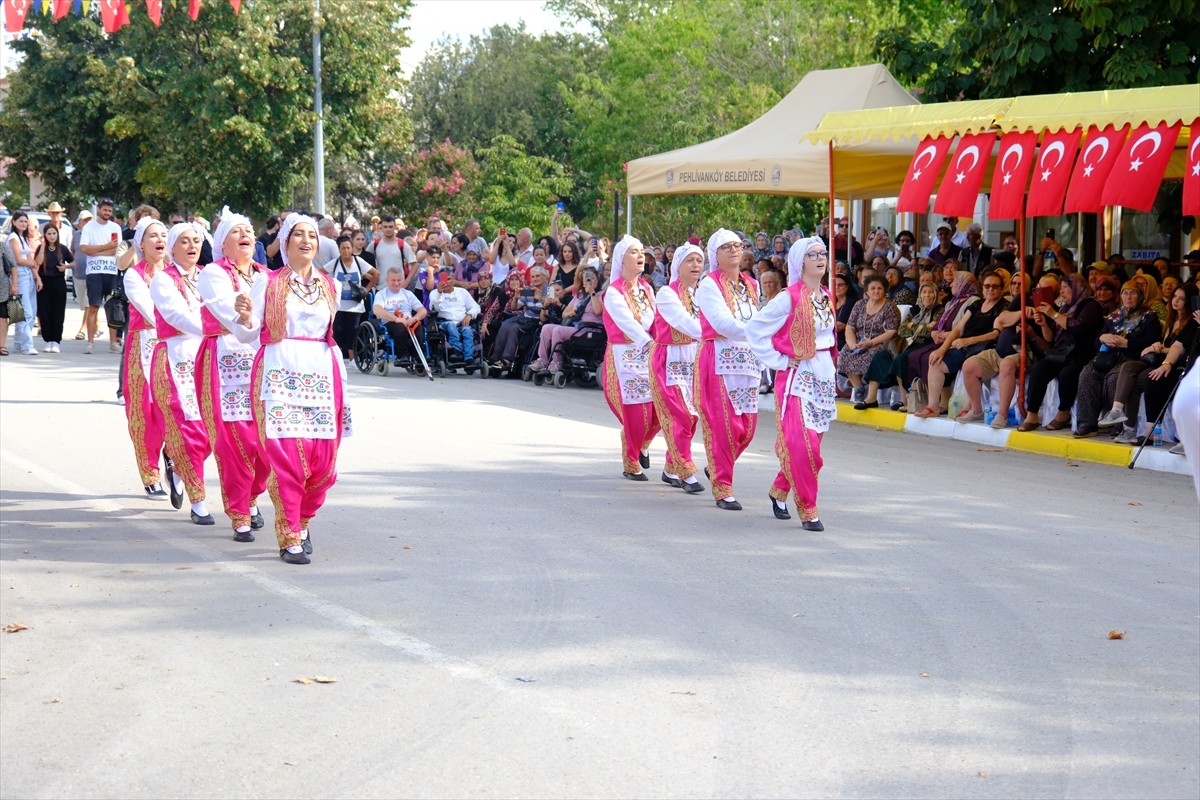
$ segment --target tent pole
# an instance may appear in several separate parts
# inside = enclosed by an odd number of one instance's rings
[[[633,209],[632,194],[627,195],[627,200],[626,223],[627,221],[626,234],[632,236],[632,207]]]
[[[1026,354],[1027,350],[1025,312],[1025,298],[1027,293],[1024,289],[1028,281],[1032,289],[1032,275],[1026,276],[1024,272],[1025,218],[1023,213],[1017,218],[1018,230],[1018,248],[1016,268],[1022,279],[1020,295],[1021,331],[1019,364],[1019,372],[1017,386],[1017,396],[1019,412],[1023,419],[1027,412],[1025,402]],[[1003,413],[1007,415],[1009,409],[1002,409]]]
[[[829,252],[830,256],[827,268],[828,289],[831,307],[835,320],[837,315],[836,298],[834,283],[834,276],[836,256],[833,247],[835,236],[836,224],[834,218],[834,193],[835,189],[834,168],[834,144],[832,140],[828,143],[829,182],[829,209],[828,213],[829,227],[827,234],[829,239]]]

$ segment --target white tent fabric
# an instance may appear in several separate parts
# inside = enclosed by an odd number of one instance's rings
[[[628,162],[626,181],[629,195],[744,193],[803,196],[828,196],[830,187],[829,147],[800,140],[816,128],[827,112],[879,108],[916,104],[917,100],[901,86],[884,66],[877,64],[859,67],[809,72],[792,91],[764,115],[743,128],[707,142]],[[835,149],[836,193],[839,198],[853,199],[894,194],[896,173],[903,175],[918,143],[885,141]],[[838,158],[840,153],[872,156],[868,167],[861,160]]]

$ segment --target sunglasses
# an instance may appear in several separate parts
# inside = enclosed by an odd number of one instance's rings
[[[998,289],[1002,288],[1000,284],[990,283],[985,283],[983,286],[984,289],[994,289],[998,290]]]

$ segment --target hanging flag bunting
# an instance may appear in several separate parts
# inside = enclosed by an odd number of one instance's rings
[[[147,14],[150,19],[155,26],[159,27],[161,22],[162,8],[162,0],[146,0]]]
[[[1187,151],[1186,165],[1183,182],[1183,191],[1182,214],[1187,215],[1193,215],[1200,216],[1200,118],[1192,123],[1190,130],[1190,139]]]
[[[77,17],[82,15],[83,11],[83,5],[82,0],[72,0],[72,13]]]
[[[996,136],[994,133],[967,134],[961,137],[953,159],[949,165],[938,190],[934,209],[936,213],[945,216],[972,217]]]
[[[1069,132],[1061,131],[1044,136],[1035,165],[1026,206],[1026,216],[1057,216],[1061,214],[1065,192],[1078,147],[1080,132],[1076,129]]]
[[[1151,210],[1181,127],[1178,123],[1172,126],[1163,123],[1153,128],[1144,122],[1132,134],[1117,158],[1102,192],[1102,200],[1105,205],[1119,206],[1144,211]]]
[[[1087,141],[1076,164],[1072,175],[1064,209],[1065,213],[1085,212],[1100,213],[1104,208],[1102,196],[1104,186],[1128,133],[1128,124],[1118,130],[1108,125],[1102,132],[1093,125],[1089,131]]]
[[[200,12],[201,4],[202,0],[189,0],[188,7],[188,15],[193,21],[197,20]]]
[[[1001,137],[999,152],[994,170],[987,216],[992,219],[1015,219],[1022,216],[1029,173],[1033,163],[1038,134],[1032,131],[1024,133],[1012,132]]]
[[[122,18],[126,16],[124,12],[124,3],[120,0],[99,0],[102,23],[105,31],[110,34],[115,33],[123,25]]]
[[[72,0],[54,0],[54,20],[56,22],[66,16],[71,11]]]
[[[92,0],[82,0],[82,8],[84,17],[89,15],[92,2]]]
[[[234,12],[236,16],[240,11],[241,0],[229,0]]]
[[[5,20],[5,28],[8,33],[17,33],[22,29],[25,19],[30,7],[30,0],[3,0]]]
[[[951,137],[939,136],[936,140],[925,137],[912,160],[897,202],[897,212],[905,212],[926,213],[928,209],[928,200],[951,143]]]

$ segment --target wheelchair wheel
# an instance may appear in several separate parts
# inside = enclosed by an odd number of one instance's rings
[[[545,382],[546,378],[545,374],[541,372],[537,372],[532,375],[532,381],[535,386],[542,386]]]
[[[446,360],[440,357],[437,361],[437,365],[435,368],[435,373],[441,377],[447,376],[449,372],[448,366]]]
[[[526,366],[522,369],[521,378],[523,381],[528,382],[534,378],[532,369],[528,366]]]
[[[489,374],[489,366],[486,360],[481,359],[480,361],[479,376],[484,379],[488,378]]]
[[[553,384],[556,388],[561,389],[565,388],[568,382],[566,373],[561,371],[553,373],[552,379]]]
[[[364,320],[356,329],[354,341],[355,364],[362,373],[369,374],[375,365],[379,343],[378,335],[373,323]]]
[[[379,360],[376,366],[376,370],[380,376],[387,376],[390,370],[391,362],[389,358],[385,357]]]

